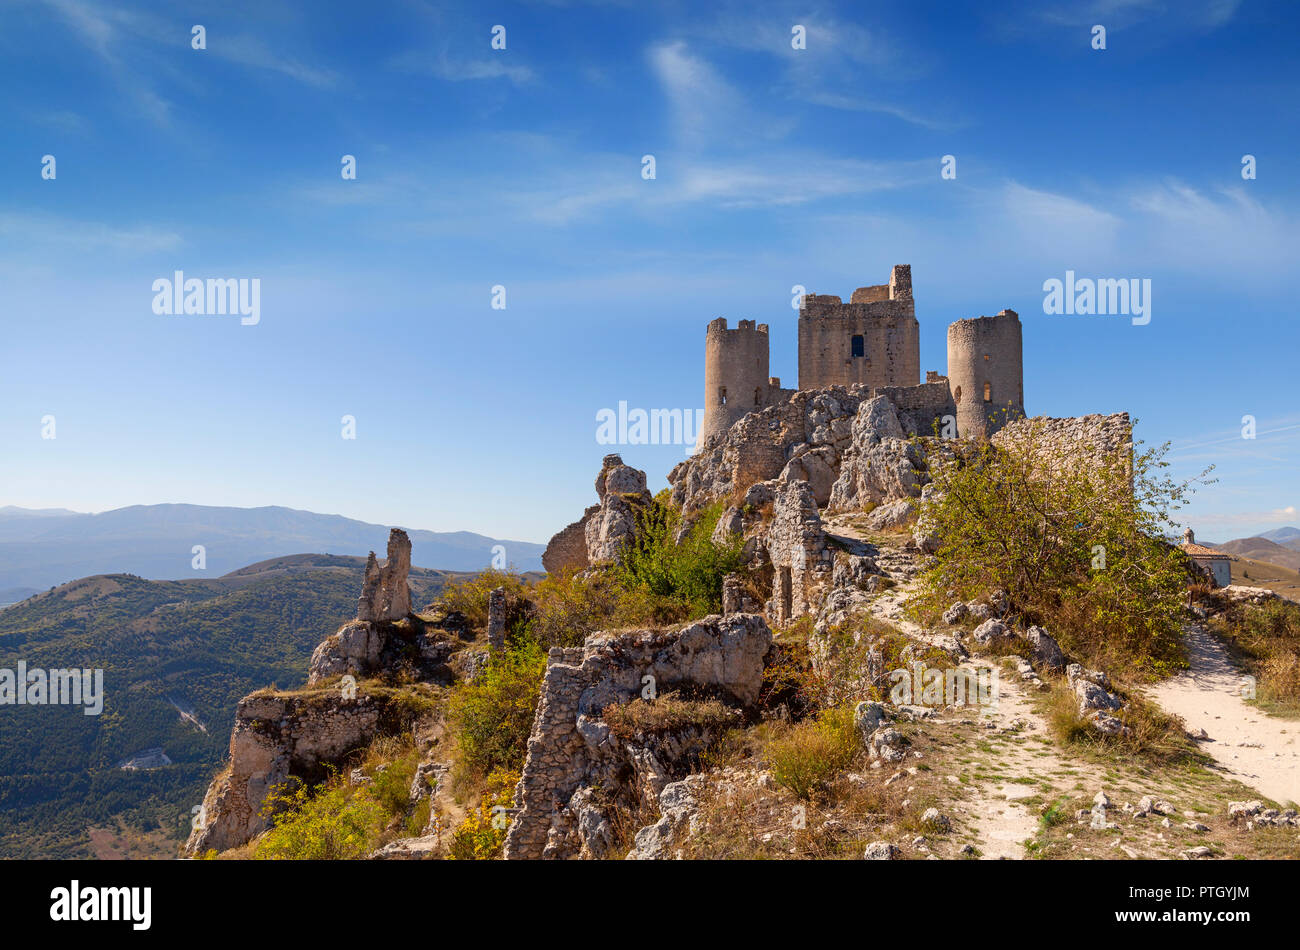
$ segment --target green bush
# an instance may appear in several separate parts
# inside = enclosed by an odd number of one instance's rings
[[[252,855],[256,859],[323,860],[358,859],[366,857],[377,845],[385,824],[385,809],[364,787],[354,788],[344,785],[319,787],[314,797],[304,785],[295,791],[271,796],[270,807],[287,807],[287,811],[277,815],[275,826],[256,842]]]
[[[484,778],[495,769],[518,771],[522,769],[546,663],[546,655],[538,644],[530,639],[519,639],[490,655],[486,667],[473,682],[459,684],[453,691],[448,704],[448,729],[456,738],[458,779],[463,782]]]
[[[1042,623],[1066,650],[1085,660],[1148,676],[1161,675],[1185,664],[1180,633],[1187,586],[1192,577],[1186,556],[1164,538],[1174,527],[1169,515],[1185,502],[1196,479],[1177,484],[1161,473],[1168,447],[1110,455],[1094,464],[1076,459],[1063,460],[1040,426],[1030,421],[1015,440],[996,447],[988,443],[955,448],[953,459],[933,466],[932,477],[937,490],[921,511],[942,542],[935,564],[923,581],[928,608],[940,608],[955,599],[971,599],[1000,588],[1008,593],[1012,611],[1025,624]]]
[[[446,609],[458,611],[465,615],[472,628],[485,628],[488,621],[488,598],[492,590],[498,587],[504,587],[508,595],[523,596],[527,591],[527,585],[517,572],[489,568],[474,576],[461,581],[450,582],[440,591],[439,600]]]
[[[666,489],[646,505],[638,509],[638,529],[635,540],[625,548],[616,575],[628,591],[639,591],[668,604],[679,606],[687,615],[683,618],[703,616],[721,610],[722,578],[741,567],[741,541],[738,537],[725,544],[715,544],[711,536],[724,507],[721,501],[702,510],[679,543],[674,543],[682,522],[681,509],[669,500]]]
[[[823,792],[832,781],[849,768],[861,747],[861,739],[854,724],[852,708],[844,707],[823,710],[816,719],[798,723],[785,733],[770,742],[766,751],[766,758],[775,781],[806,801]]]

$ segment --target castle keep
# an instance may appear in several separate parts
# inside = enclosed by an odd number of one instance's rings
[[[958,437],[989,437],[1009,421],[1024,415],[1021,324],[1015,311],[955,321],[947,330],[947,376],[931,371],[920,381],[919,324],[915,314],[910,265],[895,265],[886,284],[857,288],[845,304],[839,296],[810,294],[804,296],[798,322],[798,389],[781,388],[780,378],[769,376],[769,326],[746,319],[730,330],[724,317],[710,321],[706,332],[705,415],[698,445],[723,434],[746,413],[780,404],[796,392],[838,386],[865,386],[875,394],[887,394],[898,406],[931,412],[942,428],[945,414],[954,416]]]

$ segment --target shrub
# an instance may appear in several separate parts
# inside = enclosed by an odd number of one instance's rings
[[[448,704],[448,726],[456,738],[458,780],[462,782],[483,778],[496,769],[521,770],[546,665],[546,655],[537,643],[529,639],[520,639],[491,654],[485,668],[473,682],[460,684],[453,691]]]
[[[719,730],[736,723],[739,716],[738,711],[715,699],[699,700],[685,699],[675,693],[666,693],[653,700],[635,699],[628,703],[608,706],[603,713],[603,719],[616,737],[625,740],[639,734],[670,732],[684,727],[695,726],[705,730]]]
[[[1059,451],[1032,421],[1017,439],[996,447],[988,443],[956,447],[954,458],[932,469],[936,493],[924,504],[922,514],[942,540],[935,565],[924,578],[924,599],[931,609],[957,598],[971,599],[997,588],[1007,591],[1012,611],[1025,623],[1044,623],[1066,651],[1098,665],[1113,665],[1149,676],[1160,675],[1185,664],[1181,638],[1184,597],[1192,575],[1186,556],[1163,538],[1174,526],[1169,514],[1179,509],[1205,474],[1179,484],[1162,474],[1167,448],[1113,454],[1093,462],[1059,459]]]
[[[615,575],[627,590],[641,592],[660,602],[658,609],[685,613],[673,619],[687,619],[721,611],[722,578],[740,567],[742,541],[737,537],[724,544],[715,544],[711,536],[724,507],[721,501],[702,510],[678,544],[675,540],[681,526],[681,510],[669,500],[666,489],[638,511],[638,530],[634,541],[626,546]],[[657,607],[651,603],[648,607],[652,612]]]
[[[580,645],[587,636],[604,628],[619,614],[623,590],[609,574],[599,573],[580,578],[572,568],[541,579],[530,593],[535,606],[533,617],[528,626],[528,634],[544,647]]]
[[[509,821],[504,810],[513,805],[513,790],[519,779],[519,773],[506,770],[496,770],[487,777],[487,790],[478,806],[469,812],[453,835],[449,847],[449,858],[461,860],[490,860],[501,856]]]
[[[1300,606],[1283,600],[1270,600],[1261,605],[1238,602],[1228,602],[1214,624],[1215,632],[1228,641],[1251,674],[1257,678],[1257,697],[1264,702],[1281,706],[1284,712],[1300,712]]]
[[[492,590],[498,587],[504,587],[508,595],[522,596],[527,590],[527,585],[517,572],[489,568],[468,579],[448,583],[440,593],[439,600],[448,609],[462,612],[473,628],[485,628],[488,621],[488,598]]]
[[[277,816],[275,826],[255,843],[252,856],[256,859],[322,860],[362,859],[377,845],[385,823],[384,807],[363,787],[355,788],[340,784],[331,786],[321,785],[313,796],[305,785],[292,792],[281,792],[268,798],[267,810],[283,807],[289,809]]]
[[[766,751],[766,757],[775,781],[802,799],[808,800],[822,793],[834,779],[848,768],[861,748],[860,738],[853,721],[853,712],[850,707],[826,709],[814,719],[798,723],[770,743]]]

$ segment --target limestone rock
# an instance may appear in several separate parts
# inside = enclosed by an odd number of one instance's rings
[[[634,539],[637,529],[637,512],[652,501],[646,486],[645,472],[624,465],[619,455],[612,454],[605,457],[601,471],[596,480],[596,489],[601,501],[599,507],[586,522],[585,531],[588,563],[592,565],[619,560],[624,547]]]
[[[704,783],[704,776],[692,775],[684,780],[671,783],[665,786],[659,796],[660,818],[653,824],[645,826],[636,833],[633,847],[626,856],[627,860],[656,860],[671,857],[673,852],[694,830],[698,805],[697,796]]]
[[[607,794],[621,793],[640,801],[663,791],[675,762],[698,737],[698,730],[685,736],[667,737],[658,746],[637,748],[617,744],[596,722],[606,707],[639,698],[649,682],[659,694],[678,688],[705,688],[739,705],[749,705],[757,701],[772,648],[771,632],[761,615],[739,613],[706,617],[674,632],[644,631],[594,634],[581,647],[551,650],[529,741],[524,769],[515,793],[516,815],[506,836],[506,858],[569,857],[600,850],[602,809],[586,795],[575,797],[580,790],[600,784]]]
[[[889,843],[881,841],[874,841],[867,845],[863,856],[865,860],[896,860],[901,854],[900,849]]]
[[[411,564],[411,543],[405,531],[393,527],[388,540],[387,558],[382,566],[377,563],[374,551],[370,552],[366,567],[363,591],[358,601],[357,619],[362,621],[393,622],[404,618],[411,612],[411,596],[408,581],[408,576]]]
[[[989,619],[980,624],[973,632],[973,639],[978,643],[987,644],[994,640],[1002,639],[1011,636],[1011,630],[999,620]]]
[[[1059,670],[1064,668],[1066,664],[1066,657],[1055,640],[1040,626],[1031,626],[1026,633],[1026,638],[1033,647],[1035,660],[1042,666],[1051,670]]]

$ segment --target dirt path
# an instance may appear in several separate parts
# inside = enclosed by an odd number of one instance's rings
[[[1151,688],[1148,695],[1168,711],[1181,716],[1192,734],[1203,728],[1211,739],[1200,746],[1234,777],[1282,805],[1300,801],[1300,746],[1295,739],[1300,733],[1300,722],[1272,718],[1242,699],[1243,678],[1223,647],[1199,624],[1185,627],[1191,670]]]
[[[983,859],[1022,859],[1027,857],[1025,842],[1034,838],[1039,828],[1038,802],[1087,785],[1102,788],[1105,782],[1104,770],[1059,755],[1048,736],[1046,726],[1034,708],[1024,686],[1010,673],[1000,669],[997,711],[979,718],[981,736],[968,755],[960,796],[953,814]],[[844,546],[863,545],[853,553],[870,554],[897,584],[871,601],[870,613],[916,639],[936,644],[951,638],[922,627],[904,616],[904,603],[915,593],[922,557],[899,547],[879,545],[845,518],[831,518],[825,529]]]

